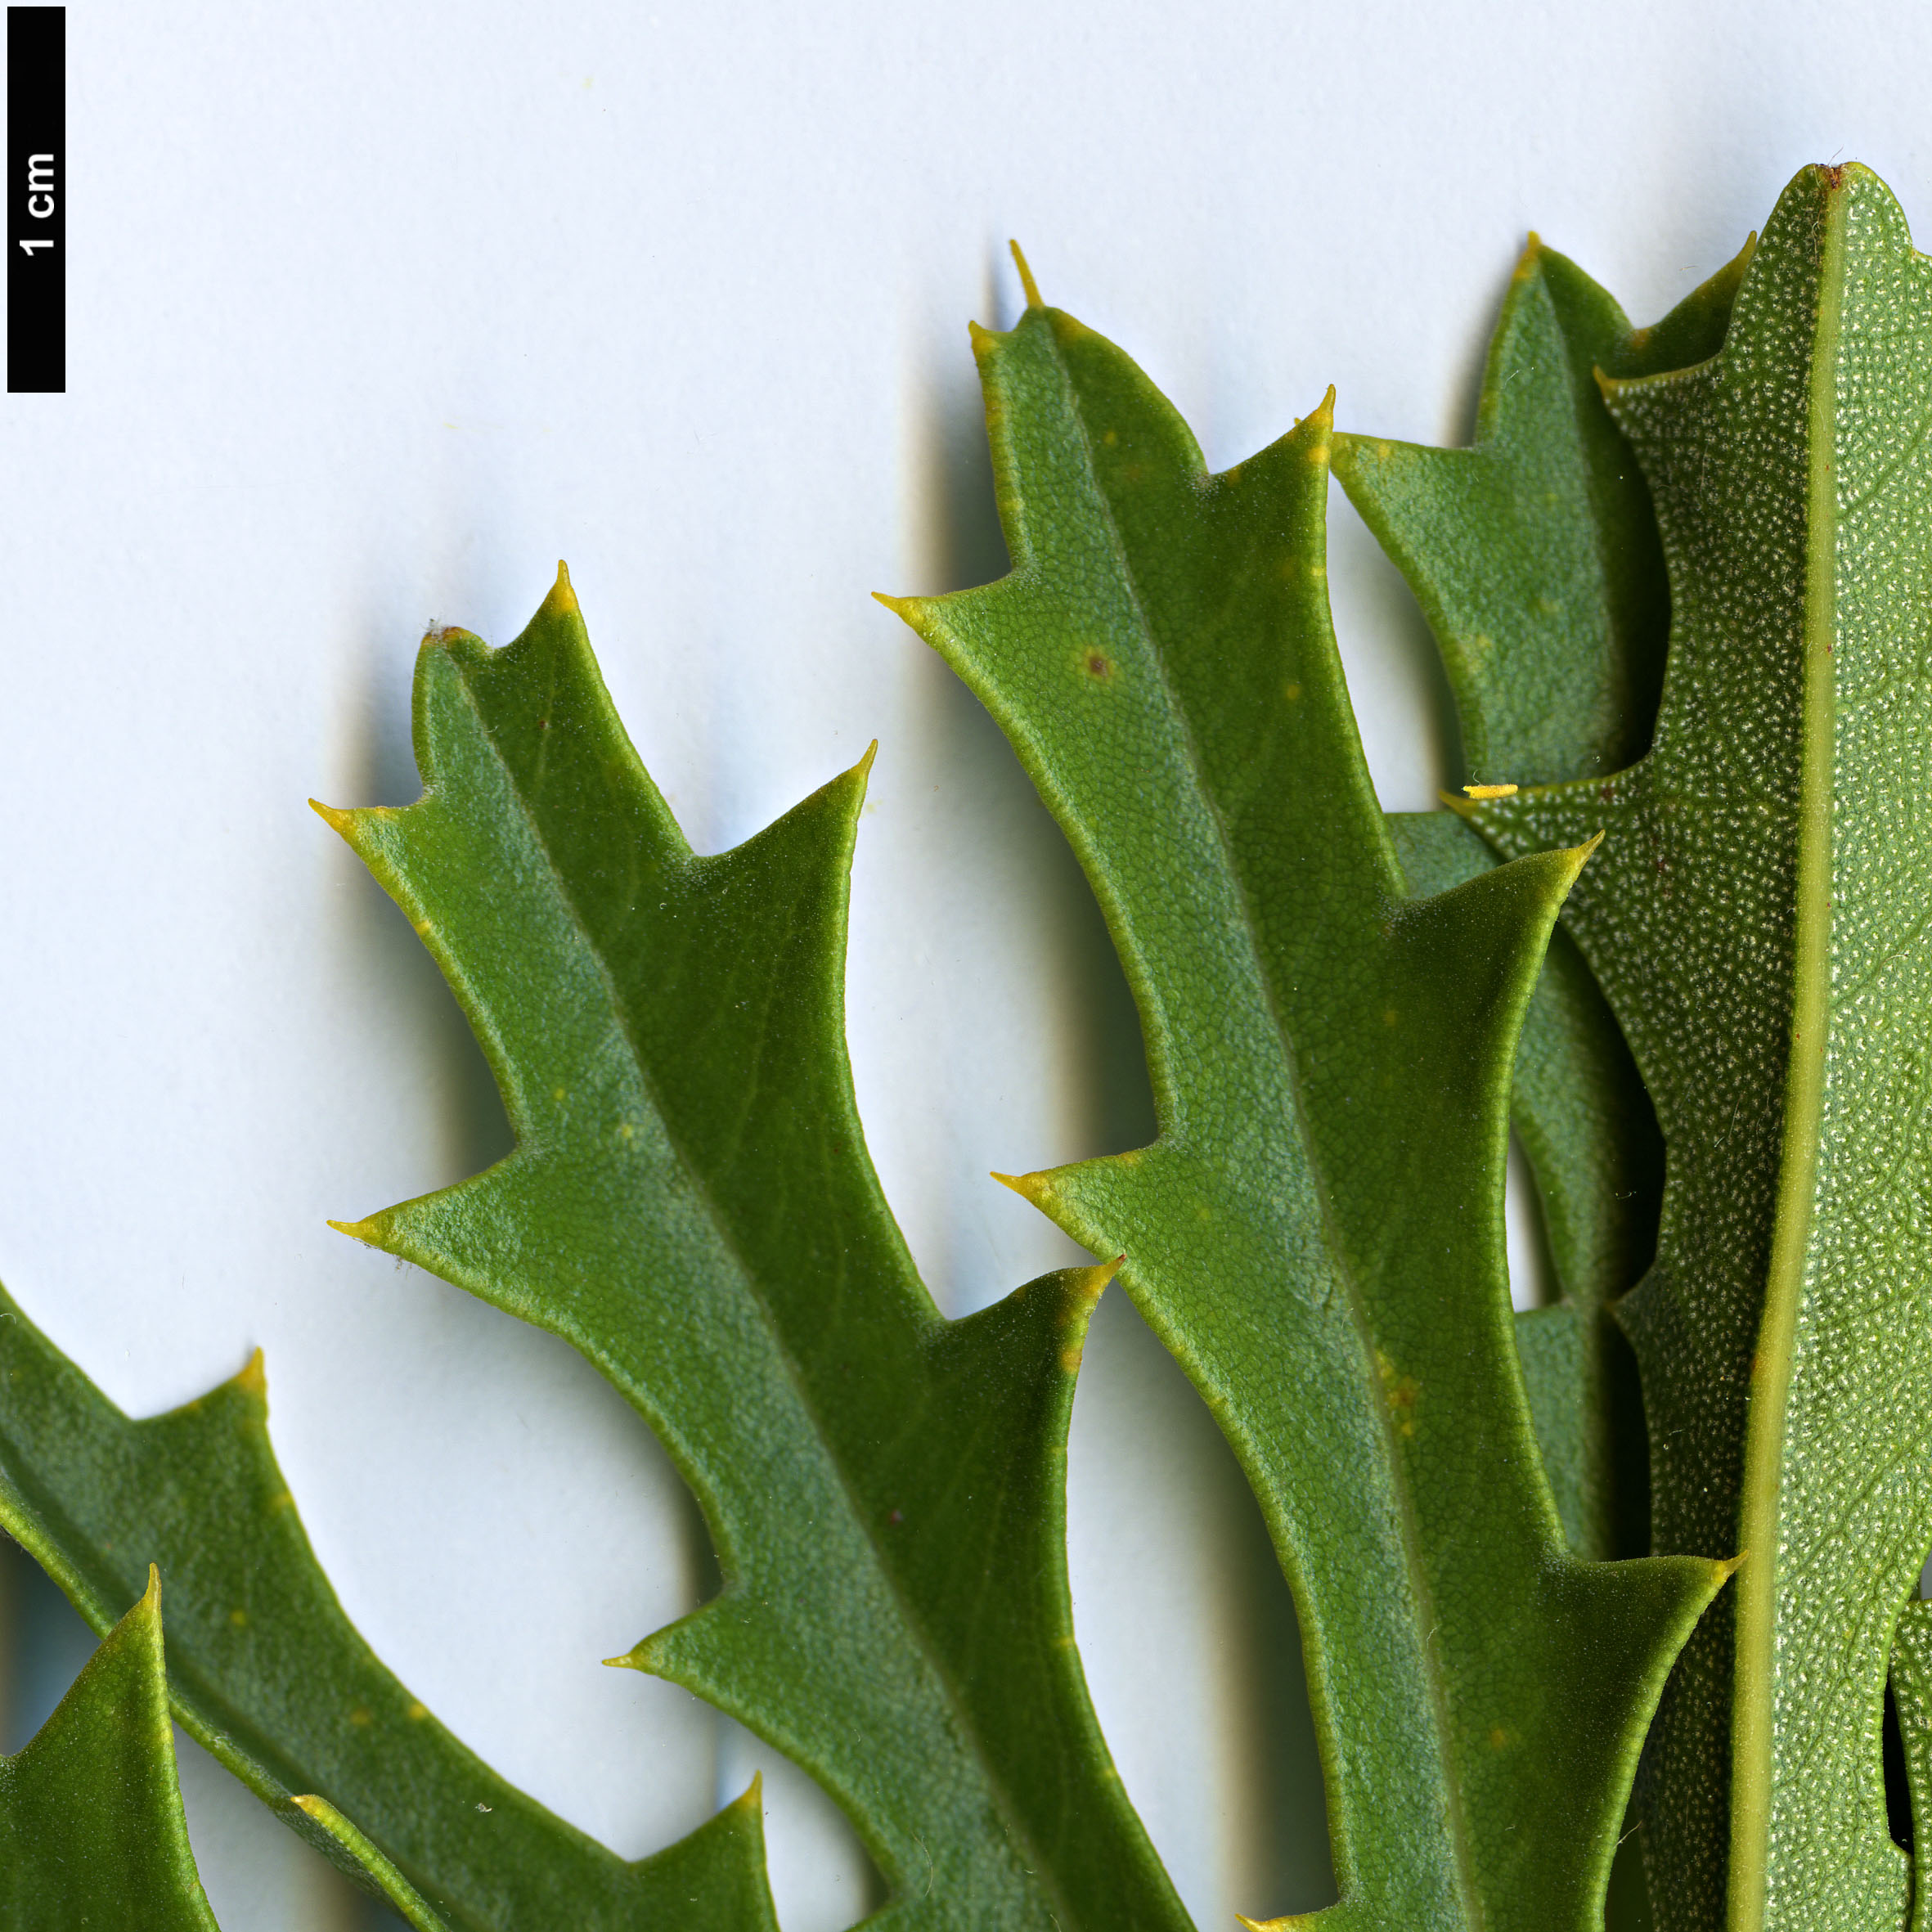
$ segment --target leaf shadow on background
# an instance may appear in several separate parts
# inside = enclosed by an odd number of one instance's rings
[[[1336,1900],[1324,1799],[1293,1604],[1253,1494],[1200,1395],[1117,1287],[1097,1308],[1078,1386],[1069,1446],[1069,1557],[1076,1624],[1090,1692],[1126,1787],[1197,1924],[1315,1909]],[[997,834],[1026,876],[1026,914],[1041,926],[1074,1034],[1061,1049],[1076,1088],[1073,1158],[1143,1147],[1155,1137],[1156,1121],[1139,1015],[1099,908],[1073,854],[992,718],[950,673],[931,680],[920,755],[969,795],[993,794],[1001,805]],[[964,343],[917,343],[909,383],[908,564],[921,588],[935,593],[993,582],[1011,568],[998,516],[980,388]],[[1198,1709],[1213,1712],[1218,1808],[1186,1775],[1199,1740],[1174,1733]],[[1006,321],[1000,290],[1008,259],[1004,242],[989,249],[982,311],[991,324]],[[1418,654],[1444,687],[1434,708],[1449,717],[1448,694],[1424,627]],[[1176,1671],[1177,1640],[1196,1674]],[[1082,1620],[1082,1602],[1106,1611]]]

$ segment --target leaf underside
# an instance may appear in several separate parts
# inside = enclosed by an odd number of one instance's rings
[[[1716,353],[1752,245],[1656,325],[1640,330],[1575,264],[1532,237],[1513,275],[1489,350],[1472,447],[1446,451],[1348,434],[1335,438],[1335,474],[1418,596],[1448,668],[1472,778],[1519,784],[1581,779],[1616,769],[1647,748],[1654,725],[1668,638],[1669,584],[1649,492],[1631,448],[1605,407],[1597,373],[1629,377],[1678,367]],[[1573,1548],[1597,1557],[1641,1553],[1649,1540],[1640,1401],[1629,1347],[1609,1317],[1609,1305],[1636,1282],[1653,1255],[1664,1163],[1654,1113],[1617,1024],[1573,941],[1558,932],[1525,1018],[1512,1093],[1512,1117],[1538,1188],[1561,1299],[1519,1318],[1518,1337],[1539,1440]],[[1390,828],[1413,886],[1440,889],[1492,862],[1477,841],[1442,813],[1393,816]]]
[[[1323,1749],[1340,1903],[1315,1917],[1327,1927],[1584,1927],[1601,1921],[1604,1882],[1639,1741],[1671,1658],[1725,1571],[1704,1561],[1593,1564],[1570,1552],[1537,1456],[1514,1341],[1502,1248],[1501,1206],[1511,1058],[1555,910],[1586,854],[1578,848],[1521,860],[1432,898],[1410,898],[1361,759],[1328,619],[1323,548],[1330,429],[1326,409],[1225,476],[1210,477],[1184,425],[1125,356],[1067,316],[1035,305],[1010,335],[976,334],[1012,576],[984,589],[896,604],[989,706],[1067,833],[1099,896],[1139,1004],[1161,1132],[1153,1146],[1014,1184],[1094,1252],[1125,1251],[1121,1279],[1215,1412],[1256,1490],[1300,1611],[1310,1699]]]
[[[1932,276],[1889,192],[1863,168],[1807,169],[1787,189],[1741,283],[1722,351],[1691,369],[1609,384],[1610,405],[1649,478],[1670,574],[1672,650],[1652,750],[1621,775],[1469,805],[1467,815],[1504,854],[1604,830],[1606,842],[1565,913],[1638,1058],[1670,1149],[1656,1263],[1622,1310],[1645,1377],[1656,1547],[1719,1556],[1748,1549],[1732,1618],[1714,1619],[1689,1649],[1660,1719],[1646,1849],[1664,1927],[1895,1928],[1907,1912],[1908,1866],[1888,1835],[1880,1737],[1892,1634],[1932,1540],[1932,1218],[1925,1196],[1925,1033],[1932,1005],[1921,928],[1932,870],[1921,806],[1931,784],[1926,580],[1932,499],[1923,447],[1932,416]]]

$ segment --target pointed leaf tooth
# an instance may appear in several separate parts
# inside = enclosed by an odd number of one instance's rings
[[[427,650],[418,672],[419,740],[439,811],[381,878],[431,926],[431,943],[499,1074],[518,1151],[484,1175],[353,1225],[353,1231],[571,1341],[655,1428],[707,1514],[726,1584],[718,1598],[620,1660],[684,1683],[729,1710],[816,1776],[846,1808],[892,1885],[933,1885],[906,1922],[955,1928],[1184,1927],[1184,1915],[1115,1781],[1090,1775],[1099,1746],[1076,1667],[1031,1663],[1065,1607],[1064,1574],[1036,1546],[1016,1565],[1002,1512],[1022,1483],[1054,1520],[1062,1465],[1045,1425],[1064,1420],[1068,1323],[1024,1382],[1001,1385],[1032,1419],[1006,1431],[1000,1453],[1031,1458],[1003,1480],[959,1489],[949,1551],[887,1494],[880,1445],[919,1416],[940,1469],[994,1453],[982,1433],[1001,1413],[959,1400],[959,1347],[919,1280],[864,1150],[842,1037],[847,874],[870,755],[741,847],[694,857],[622,735],[574,611],[547,607],[512,646]],[[966,1546],[1008,1554],[959,1590],[947,1565]],[[1017,1660],[973,1678],[955,1665],[961,1650],[999,1651]]]
[[[266,1391],[258,1351],[238,1374],[176,1412],[133,1422],[107,1401],[0,1291],[0,1523],[41,1562],[95,1629],[106,1631],[158,1561],[168,1575],[169,1688],[177,1719],[212,1755],[317,1848],[338,1858],[354,1853],[294,1799],[308,1794],[352,1815],[383,1856],[362,1869],[407,1916],[432,1895],[452,1932],[549,1932],[561,1909],[582,1932],[628,1932],[640,1922],[674,1921],[710,1932],[773,1932],[757,1845],[711,1829],[638,1863],[625,1862],[551,1815],[477,1759],[377,1660],[350,1626],[316,1561],[267,1440]],[[712,1916],[693,1918],[693,1898],[715,1898]]]
[[[1225,476],[1209,477],[1185,426],[1118,351],[1053,310],[979,344],[1013,574],[999,599],[932,600],[911,614],[995,712],[1087,869],[1141,1005],[1161,1138],[1139,1154],[1009,1179],[1094,1252],[1126,1251],[1122,1278],[1235,1440],[1297,1597],[1344,1900],[1328,1924],[1586,1927],[1602,1908],[1602,1877],[1657,1679],[1710,1578],[1651,1570],[1613,1580],[1569,1559],[1534,1455],[1508,1309],[1500,1233],[1509,1061],[1551,919],[1588,852],[1561,851],[1421,903],[1405,899],[1343,690],[1321,564],[1330,406]],[[1603,1613],[1620,1605],[1630,1663],[1590,1710],[1596,1755],[1580,1765],[1574,1739]]]

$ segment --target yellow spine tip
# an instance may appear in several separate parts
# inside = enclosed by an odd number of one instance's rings
[[[352,1223],[331,1220],[326,1224],[332,1229],[355,1239],[373,1245],[376,1242],[377,1235],[373,1220],[364,1220]]]
[[[1025,256],[1017,240],[1009,240],[1009,248],[1019,275],[1029,309],[1043,306],[1039,288]]]
[[[879,741],[874,737],[852,770],[861,780],[867,779],[876,758]]]
[[[1507,798],[1515,795],[1520,788],[1513,782],[1485,784],[1467,784],[1461,789],[1469,799],[1480,801]]]
[[[1123,1252],[1111,1260],[1088,1268],[1073,1270],[1076,1296],[1089,1306],[1097,1302],[1124,1263],[1126,1257]]]
[[[321,1820],[327,1818],[330,1809],[325,1800],[312,1794],[293,1795],[291,1802],[312,1819]]]
[[[141,1601],[142,1607],[152,1612],[159,1612],[161,1596],[161,1581],[158,1565],[151,1561],[146,1587]]]
[[[749,1784],[736,1799],[733,1800],[731,1808],[755,1811],[762,1809],[762,1771],[755,1771]]]
[[[991,1170],[989,1178],[1037,1206],[1051,1194],[1050,1184],[1045,1175],[1039,1173],[1017,1176]]]
[[[350,838],[355,815],[353,811],[330,806],[312,798],[308,802],[311,809],[341,836],[346,839]]]
[[[875,601],[910,624],[914,622],[914,613],[920,600],[917,598],[875,592],[870,594]]]
[[[539,614],[580,616],[581,611],[569,576],[566,564],[559,559],[555,579]]]
[[[264,1353],[258,1346],[236,1378],[237,1385],[250,1395],[265,1400],[267,1393]]]

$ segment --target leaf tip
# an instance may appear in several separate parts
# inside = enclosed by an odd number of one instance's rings
[[[744,1791],[725,1808],[756,1813],[762,1810],[762,1771],[754,1771],[751,1781]]]
[[[1017,240],[1009,240],[1009,245],[1018,273],[1029,309],[1044,307],[1037,284],[1025,256]]]
[[[1520,788],[1513,781],[1494,784],[1467,784],[1461,788],[1464,795],[1471,800],[1482,801],[1513,797]]]
[[[1043,1172],[1017,1176],[991,1170],[990,1178],[1039,1207],[1051,1196],[1050,1176]]]
[[[575,595],[566,563],[559,559],[555,579],[537,614],[538,618],[564,616],[581,618],[581,609]]]
[[[371,1246],[380,1245],[380,1217],[370,1217],[356,1222],[329,1220],[326,1224],[331,1229]]]
[[[1075,1293],[1089,1310],[1097,1302],[1125,1262],[1126,1256],[1123,1251],[1108,1260],[1086,1268],[1071,1270]]]
[[[267,1387],[264,1352],[260,1346],[257,1346],[241,1370],[234,1379],[237,1386],[251,1397],[266,1402]]]
[[[137,1606],[149,1616],[159,1616],[161,1596],[161,1581],[158,1563],[150,1561],[147,1585]]]
[[[350,840],[355,814],[353,811],[331,806],[312,798],[308,801],[309,807],[345,840]]]

